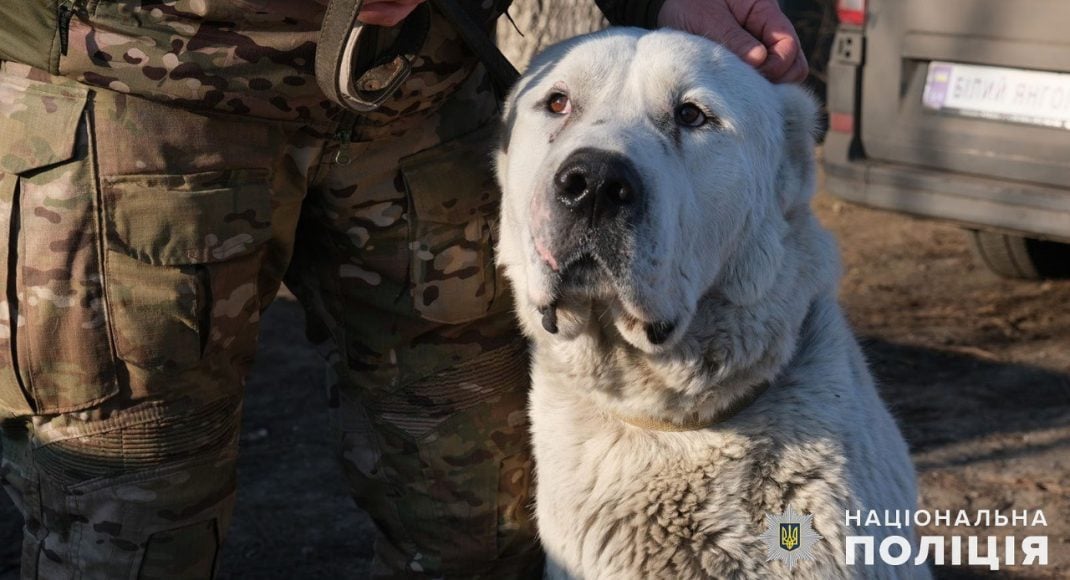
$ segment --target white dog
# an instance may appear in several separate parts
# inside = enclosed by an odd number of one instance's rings
[[[788,578],[789,566],[777,553],[776,529],[764,540],[766,517],[791,509],[812,519],[790,573],[793,578],[927,578],[925,566],[862,565],[861,549],[853,566],[845,564],[846,535],[872,536],[876,547],[889,534],[913,538],[913,530],[845,524],[846,510],[914,510],[915,476],[902,436],[877,394],[865,362],[836,301],[837,249],[808,208],[815,186],[811,131],[817,114],[813,98],[794,86],[773,86],[721,46],[680,32],[613,29],[556,45],[535,59],[508,99],[497,168],[504,195],[498,257],[515,290],[519,319],[534,344],[531,412],[537,475],[536,515],[548,559],[548,576],[558,578]]]

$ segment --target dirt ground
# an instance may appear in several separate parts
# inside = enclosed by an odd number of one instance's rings
[[[842,301],[866,349],[885,396],[909,440],[919,472],[923,507],[934,510],[1044,510],[1049,527],[1029,530],[926,530],[940,535],[1048,535],[1050,565],[990,573],[977,567],[941,568],[939,577],[1070,578],[1070,281],[1037,283],[1004,281],[991,276],[971,259],[965,234],[956,227],[850,206],[822,194],[814,203],[824,223],[838,235],[845,262]],[[318,387],[322,367],[302,338],[300,309],[285,295],[270,308],[264,322],[261,352],[248,391],[241,463],[239,500],[222,565],[222,579],[363,578],[367,569],[371,534],[369,521],[350,503],[331,455],[323,396]],[[16,578],[20,520],[7,498],[0,499],[0,580]]]

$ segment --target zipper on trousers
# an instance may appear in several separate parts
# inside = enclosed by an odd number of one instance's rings
[[[345,150],[350,142],[356,125],[358,120],[355,114],[345,111],[337,129],[332,136],[332,140],[338,142],[338,148],[334,156],[334,163],[341,165],[347,165],[353,161],[348,155]]]

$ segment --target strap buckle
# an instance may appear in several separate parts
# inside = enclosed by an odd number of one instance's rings
[[[413,61],[426,40],[430,24],[430,11],[428,5],[420,4],[402,23],[395,41],[379,59],[374,61],[368,66],[361,66],[361,61],[368,61],[367,55],[375,54],[378,34],[368,34],[379,30],[358,23],[350,32],[339,70],[339,84],[342,88],[341,95],[350,109],[360,112],[369,112],[378,108],[393,95],[412,74]]]
[[[347,42],[346,52],[339,69],[339,77],[340,95],[343,99],[343,105],[357,112],[369,112],[378,109],[411,75],[412,62],[403,55],[396,56],[388,62],[374,67],[361,73],[357,71],[352,63],[353,55],[360,50],[361,39],[367,36],[360,33],[365,30],[365,26],[359,25],[352,31]]]
[[[329,6],[320,35],[316,61],[316,74],[318,83],[328,97],[352,111],[364,113],[376,110],[391,98],[412,73],[413,63],[427,37],[430,26],[430,8],[422,3],[403,21],[391,46],[380,55],[376,54],[379,49],[379,28],[363,24],[357,20],[361,2],[333,0]],[[343,6],[347,17],[337,21],[336,5]]]
[[[317,82],[327,97],[353,111],[366,112],[375,110],[391,97],[412,72],[412,64],[429,31],[431,16],[430,2],[455,27],[464,41],[485,66],[499,99],[503,99],[519,77],[519,73],[496,47],[485,30],[454,0],[433,0],[419,4],[402,24],[395,42],[388,52],[390,58],[367,67],[360,66],[377,47],[376,36],[377,27],[363,25],[357,19],[363,0],[330,0],[324,18],[318,41],[315,66]]]

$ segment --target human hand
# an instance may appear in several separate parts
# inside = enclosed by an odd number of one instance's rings
[[[657,19],[658,27],[670,27],[706,37],[719,42],[770,80],[777,83],[800,82],[808,76],[809,68],[794,27],[778,6],[776,0],[665,0]]]
[[[420,4],[426,0],[364,0],[357,19],[364,24],[387,27],[393,27],[401,22]]]

